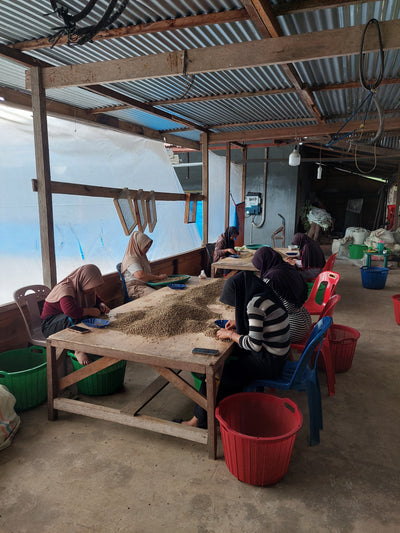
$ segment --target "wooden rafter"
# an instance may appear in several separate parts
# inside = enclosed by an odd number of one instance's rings
[[[172,52],[140,57],[120,59],[103,62],[79,64],[57,67],[44,68],[43,77],[45,88],[52,88],[74,86],[85,86],[103,83],[110,83],[135,79],[158,78],[185,74],[190,75],[205,72],[211,72],[280,64],[290,63],[357,54],[364,25],[344,28],[249,42]],[[400,20],[381,22],[380,26],[385,50],[400,48]],[[378,39],[372,36],[365,47],[365,52],[373,52],[379,49]],[[27,75],[27,87],[30,88],[29,71]]]
[[[248,20],[249,16],[245,9],[239,9],[214,13],[204,14],[140,24],[125,26],[101,31],[92,38],[92,41],[101,41],[124,37],[177,30],[199,26],[213,25],[220,24],[238,22]],[[43,38],[19,42],[9,45],[12,48],[22,51],[28,51],[51,47],[52,46],[47,37]],[[59,46],[67,44],[67,37],[63,35],[54,46]]]
[[[253,22],[260,31],[263,36],[267,38],[278,38],[283,36],[282,30],[268,0],[242,0],[244,6],[248,12]],[[286,76],[295,89],[299,97],[310,113],[320,123],[325,122],[316,104],[313,96],[309,88],[305,86],[297,72],[296,68],[290,63],[283,63],[281,66]]]
[[[370,0],[300,0],[289,2],[282,2],[271,7],[276,17],[279,16],[290,15],[303,12],[313,11],[321,9],[329,9],[365,3],[366,3]]]

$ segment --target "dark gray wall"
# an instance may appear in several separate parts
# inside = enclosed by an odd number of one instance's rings
[[[272,244],[271,235],[282,223],[278,213],[284,216],[286,221],[286,246],[291,243],[292,238],[296,230],[297,219],[296,210],[298,179],[298,167],[289,167],[288,162],[288,157],[294,146],[268,147],[268,164],[266,165],[265,148],[249,148],[247,153],[246,178],[246,192],[261,192],[265,201],[265,219],[262,215],[246,217],[245,222],[245,244]],[[202,166],[192,167],[174,167],[184,190],[188,192],[201,191],[202,183]],[[189,157],[189,162],[201,161],[201,152],[196,152],[180,154],[182,161],[187,162]],[[231,158],[233,162],[241,162],[242,154],[241,150],[231,150]],[[216,154],[225,156],[225,151],[216,152]],[[266,179],[264,179],[265,167],[267,171]],[[282,241],[276,241],[278,247]]]

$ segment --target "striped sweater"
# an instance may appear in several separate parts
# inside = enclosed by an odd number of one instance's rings
[[[247,305],[247,311],[249,322],[249,331],[248,335],[242,335],[239,340],[239,346],[244,349],[258,352],[263,349],[271,355],[280,356],[285,356],[289,353],[290,347],[290,332],[288,316],[287,312],[282,306],[271,300],[256,296],[251,299]]]

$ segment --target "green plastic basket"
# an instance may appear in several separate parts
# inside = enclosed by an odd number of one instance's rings
[[[368,247],[364,245],[354,244],[349,244],[349,254],[350,258],[355,259],[362,259],[364,255],[364,253],[368,248]]]
[[[26,410],[37,406],[43,403],[47,397],[47,371],[46,348],[37,346],[30,346],[32,347],[7,351],[0,354],[0,384],[5,385],[8,389],[16,398],[15,411],[21,411]]]
[[[95,374],[77,382],[78,390],[81,394],[90,395],[106,395],[111,394],[121,389],[123,385],[127,362],[122,360],[115,363],[115,364],[100,371]],[[67,351],[68,354],[71,360],[74,371],[84,367],[77,360],[73,352]],[[95,360],[99,359],[99,356],[90,354],[91,359]]]

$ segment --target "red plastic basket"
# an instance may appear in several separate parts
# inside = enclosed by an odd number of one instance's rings
[[[395,294],[397,295],[392,295],[393,304],[394,308],[394,312],[395,318],[396,323],[400,325],[400,294]]]
[[[275,484],[284,477],[288,469],[296,435],[302,425],[303,417],[297,405],[289,399],[262,393],[237,393],[222,400],[216,410],[216,417],[220,424],[221,435],[226,464],[230,472],[239,480],[254,485],[262,486]]]
[[[356,347],[357,341],[360,336],[360,332],[353,328],[342,325],[332,324],[329,330],[329,341],[331,353],[335,364],[335,372],[339,373],[347,371],[351,368]]]

